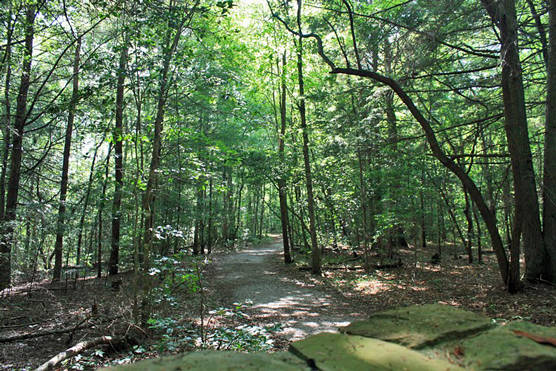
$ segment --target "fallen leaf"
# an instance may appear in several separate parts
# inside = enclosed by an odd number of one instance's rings
[[[517,336],[524,337],[528,338],[540,344],[544,344],[549,345],[556,347],[556,339],[554,338],[548,337],[544,337],[525,332],[524,331],[514,330],[514,332]]]

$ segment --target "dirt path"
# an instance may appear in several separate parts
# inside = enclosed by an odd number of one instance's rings
[[[262,325],[282,323],[283,329],[279,335],[290,341],[297,340],[318,332],[336,332],[338,327],[344,326],[357,319],[364,318],[362,314],[353,309],[348,300],[334,290],[320,283],[311,283],[309,278],[300,273],[294,267],[285,267],[283,263],[281,239],[275,239],[273,243],[249,248],[238,252],[215,256],[210,279],[227,306],[249,300],[254,304],[247,310],[251,321]]]

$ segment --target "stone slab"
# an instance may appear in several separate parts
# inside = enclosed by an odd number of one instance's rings
[[[556,348],[550,345],[540,344],[528,338],[517,336],[514,331],[523,331],[537,336],[556,338],[556,328],[550,328],[525,322],[517,321],[496,328],[464,341],[462,346],[465,356],[466,363],[472,368],[480,370],[502,370],[515,371],[519,370],[550,371],[556,370]]]
[[[399,344],[414,349],[419,349],[436,345],[443,342],[456,340],[488,329],[493,326],[492,320],[486,316],[467,311],[447,305],[437,304],[428,304],[390,310],[376,313],[366,320],[356,321],[341,329],[339,331],[349,334],[374,338]]]
[[[444,361],[430,359],[422,354],[399,345],[375,339],[352,335],[328,333],[322,333],[290,344],[290,351],[307,361],[311,365],[322,371],[343,371],[347,370],[354,371],[399,371],[403,370],[420,371],[454,371],[463,369]]]
[[[187,370],[220,371],[299,371],[310,370],[306,363],[289,353],[242,353],[227,351],[198,351],[181,355],[163,357],[137,362],[129,365],[117,366],[106,369],[106,371],[183,371]]]

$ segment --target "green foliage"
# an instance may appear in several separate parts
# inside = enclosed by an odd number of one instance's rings
[[[247,352],[262,351],[272,349],[274,345],[273,334],[280,331],[283,325],[279,323],[268,326],[249,325],[245,324],[232,326],[214,327],[208,327],[208,334],[201,336],[198,331],[178,320],[167,318],[153,318],[148,321],[149,328],[157,333],[159,339],[155,345],[157,351],[161,353],[174,353],[180,350],[194,348],[224,350],[231,350]],[[225,321],[242,322],[246,317],[242,310],[250,303],[241,303],[232,308],[219,308],[209,312],[211,318],[218,317]]]
[[[281,330],[281,324],[270,326],[243,325],[231,327],[217,328],[208,335],[206,342],[206,347],[211,349],[222,350],[231,350],[247,352],[258,351],[266,351],[272,349],[274,345],[274,341],[271,337],[273,333]]]

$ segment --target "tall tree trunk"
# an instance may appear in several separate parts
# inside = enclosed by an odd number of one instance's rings
[[[227,175],[227,184],[226,188],[228,209],[228,221],[227,235],[225,241],[231,240],[235,240],[236,236],[235,232],[235,213],[233,196],[234,196],[233,168],[229,168]]]
[[[299,20],[300,10],[298,5],[298,25],[299,31],[294,31],[282,19],[278,18],[281,22],[285,24],[289,31],[293,33],[300,38],[315,38],[317,41],[318,52],[322,59],[330,68],[332,74],[342,74],[359,76],[369,78],[388,86],[393,90],[415,119],[419,124],[424,133],[433,155],[444,166],[456,175],[468,190],[471,198],[477,207],[484,221],[491,239],[493,249],[496,255],[500,273],[504,282],[507,284],[510,291],[515,291],[519,289],[519,282],[508,281],[509,263],[505,249],[495,220],[494,215],[488,207],[480,191],[469,175],[444,152],[429,121],[417,107],[411,98],[403,88],[393,79],[370,70],[360,68],[354,69],[348,65],[344,68],[337,67],[331,59],[325,54],[323,46],[322,39],[317,35],[313,33],[309,34],[302,34]],[[488,0],[481,0],[484,2],[491,2]]]
[[[363,157],[362,150],[359,148],[357,151],[357,156],[359,171],[360,198],[361,208],[361,212],[362,218],[361,218],[363,237],[363,248],[365,265],[367,270],[371,270],[370,253],[370,233],[369,228],[367,207],[368,203],[367,198],[367,194],[364,163],[364,159]]]
[[[195,225],[193,247],[193,254],[197,255],[200,253],[204,253],[203,240],[203,234],[204,222],[203,224],[204,215],[203,211],[204,209],[203,202],[204,204],[203,194],[204,180],[199,178],[196,193],[196,208]]]
[[[158,91],[157,108],[156,118],[154,124],[154,134],[152,144],[152,153],[148,179],[143,201],[144,222],[143,255],[143,270],[147,272],[150,267],[150,256],[152,249],[152,242],[154,222],[154,204],[156,192],[155,186],[157,183],[162,146],[162,134],[164,117],[168,88],[168,76],[170,68],[170,63],[178,45],[183,27],[186,21],[189,17],[184,15],[182,20],[176,29],[173,38],[169,31],[166,42],[167,48],[165,51]]]
[[[109,165],[112,148],[112,143],[110,143],[108,153],[106,159],[104,179],[102,187],[102,191],[98,211],[98,218],[97,251],[97,276],[99,279],[102,275],[102,251],[103,229],[103,213],[104,207],[106,200],[106,192],[108,184],[109,172]]]
[[[285,263],[288,264],[293,262],[290,250],[290,242],[288,234],[288,228],[289,224],[287,200],[287,189],[285,175],[283,174],[285,165],[285,141],[284,143],[287,120],[287,114],[286,75],[285,71],[286,65],[286,53],[284,52],[282,56],[282,66],[280,92],[280,131],[278,139],[278,149],[280,164],[280,175],[277,182],[279,195],[282,233],[284,256]]]
[[[263,182],[262,189],[262,195],[260,198],[261,202],[260,213],[259,223],[258,234],[258,240],[261,241],[263,236],[264,223],[265,207],[266,188],[266,184],[264,183]]]
[[[213,194],[213,181],[212,176],[209,181],[209,189],[208,216],[208,226],[207,247],[207,254],[211,254],[213,241],[212,240],[213,218],[212,204]]]
[[[83,206],[83,211],[80,219],[78,237],[76,251],[76,265],[79,266],[80,264],[82,245],[83,235],[85,220],[89,203],[92,185],[94,174],[94,169],[97,156],[100,145],[95,148],[95,149],[91,165],[89,177]]]
[[[10,146],[11,132],[11,107],[10,94],[11,77],[12,49],[11,47],[13,31],[11,6],[7,16],[7,25],[6,48],[4,60],[6,67],[4,96],[5,116],[3,131],[3,140],[2,167],[0,177],[0,220],[3,220],[5,213],[5,206],[6,176],[7,172]]]
[[[229,218],[229,191],[226,186],[227,174],[230,170],[228,166],[225,166],[223,170],[222,177],[222,189],[223,187],[222,196],[222,205],[223,209],[222,222],[222,235],[223,245],[226,246],[228,238]]]
[[[112,216],[112,226],[111,249],[109,265],[109,275],[113,275],[118,274],[119,264],[120,237],[122,192],[123,182],[123,138],[124,134],[123,129],[124,93],[124,88],[130,33],[126,31],[120,56],[118,71],[115,118],[115,126],[113,134],[113,141],[115,145],[114,161],[115,165],[115,188],[113,197]]]
[[[25,38],[21,78],[18,96],[17,97],[17,105],[14,125],[13,129],[11,159],[5,213],[4,217],[2,221],[0,241],[0,290],[2,290],[10,285],[11,281],[11,253],[13,241],[14,225],[16,217],[19,189],[23,148],[23,137],[25,125],[27,118],[27,101],[30,82],[31,67],[33,52],[35,9],[33,5],[29,5],[26,10],[25,29]]]
[[[522,71],[519,55],[518,36],[518,24],[516,16],[515,0],[502,0],[498,2],[491,0],[482,0],[483,4],[494,22],[500,31],[501,45],[502,71],[501,82],[505,112],[505,129],[512,168],[515,194],[515,214],[520,216],[517,221],[523,223],[520,227],[514,226],[513,230],[521,230],[523,234],[523,245],[526,263],[525,277],[529,280],[535,280],[541,278],[544,272],[545,252],[540,220],[540,214],[527,122]]]
[[[303,38],[301,35],[301,16],[302,0],[298,0],[297,20],[300,34],[298,39],[297,62],[299,93],[300,98],[299,105],[299,109],[303,141],[303,149],[304,165],[306,182],[309,222],[311,244],[312,260],[311,270],[313,274],[320,274],[322,270],[321,265],[320,249],[318,247],[315,218],[314,205],[313,184],[310,161],[309,150],[309,141],[306,114],[305,96],[303,72]]]
[[[544,152],[543,215],[544,241],[548,259],[543,274],[550,282],[556,282],[556,62],[556,0],[550,0],[548,8],[549,10],[549,44],[547,69],[548,79],[547,89],[546,120],[545,141]]]
[[[79,70],[81,42],[81,36],[77,40],[73,68],[73,87],[71,100],[69,108],[68,119],[65,136],[62,170],[60,189],[60,195],[57,224],[57,231],[54,249],[55,255],[55,259],[53,275],[53,280],[57,281],[61,279],[62,262],[63,252],[63,239],[65,230],[66,218],[66,211],[67,193],[69,178],[69,165],[72,137],[76,108],[79,98]]]

